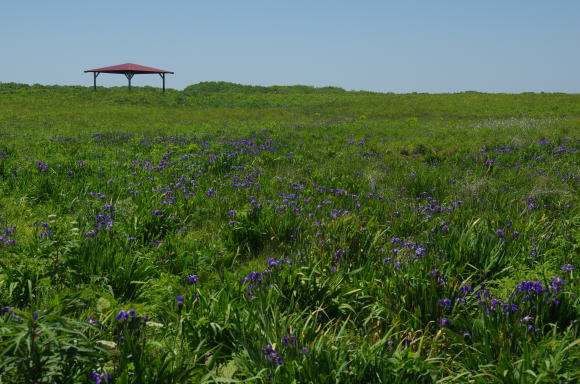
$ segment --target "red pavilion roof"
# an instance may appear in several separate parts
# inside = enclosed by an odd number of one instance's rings
[[[129,73],[139,74],[158,73],[165,73],[174,74],[174,72],[169,71],[140,65],[131,63],[127,63],[118,65],[100,68],[87,70],[84,71],[85,73],[90,72],[113,73],[122,73],[120,74]]]

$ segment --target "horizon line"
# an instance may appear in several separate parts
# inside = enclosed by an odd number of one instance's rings
[[[202,81],[197,83],[193,83],[188,85],[182,89],[170,87],[166,87],[166,90],[182,92],[188,87],[201,84],[210,83],[222,83],[247,87],[275,88],[307,87],[315,89],[334,88],[342,91],[346,93],[362,93],[385,94],[396,94],[400,95],[411,94],[430,94],[434,95],[447,94],[460,94],[467,93],[490,94],[504,94],[508,95],[531,94],[560,94],[579,95],[580,92],[554,91],[521,91],[517,92],[501,91],[482,91],[471,89],[452,91],[431,92],[429,91],[377,91],[362,89],[349,89],[333,85],[320,86],[304,84],[269,85],[249,84],[239,83],[219,80],[221,81]],[[71,84],[64,84],[32,83],[12,82],[0,81],[0,85],[10,84],[30,86],[53,87],[72,87],[93,88],[93,85]],[[116,88],[126,88],[126,85],[101,86],[97,86],[97,88],[111,89]],[[132,88],[161,88],[151,85],[133,85]],[[217,93],[228,93],[226,92],[214,92]]]

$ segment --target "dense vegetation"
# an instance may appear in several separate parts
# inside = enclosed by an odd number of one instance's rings
[[[250,87],[221,83],[204,83],[164,94],[153,88],[97,88],[0,84],[0,382],[185,383],[211,382],[318,383],[421,383],[444,382],[552,383],[580,381],[578,269],[580,95],[554,94],[491,95],[472,92],[445,95],[353,93],[336,88],[286,87]]]

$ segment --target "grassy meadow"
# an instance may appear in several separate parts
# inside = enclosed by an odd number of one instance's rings
[[[157,88],[100,88],[27,85],[0,83],[0,383],[571,383],[580,381],[579,299],[580,235],[579,186],[580,94],[385,94],[305,87],[253,87],[222,83],[202,83],[163,94]]]

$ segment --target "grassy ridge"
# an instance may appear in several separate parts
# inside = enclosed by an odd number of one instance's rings
[[[135,88],[132,94],[121,88],[47,87],[0,83],[0,228],[3,234],[0,249],[0,379],[9,382],[105,382],[109,374],[117,382],[379,382],[506,382],[572,382],[579,379],[578,296],[578,166],[580,95],[559,94],[496,95],[473,93],[442,95],[397,95],[302,87],[248,87],[223,83],[203,83],[181,91]]]

